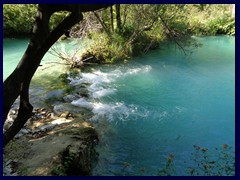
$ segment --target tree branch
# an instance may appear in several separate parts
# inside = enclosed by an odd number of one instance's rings
[[[173,34],[172,31],[168,26],[160,14],[159,16],[165,28],[167,28],[168,32],[169,32],[170,36],[178,46],[184,53],[186,56],[187,54],[185,50],[176,39]]]

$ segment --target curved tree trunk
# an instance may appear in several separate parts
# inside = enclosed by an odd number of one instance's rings
[[[20,94],[20,102],[19,109],[17,117],[14,121],[13,125],[4,133],[4,146],[17,134],[31,116],[33,108],[29,101],[29,86],[32,78],[35,72],[40,64],[41,60],[45,54],[49,49],[60,37],[62,35],[74,25],[83,19],[83,16],[81,12],[91,11],[103,8],[109,6],[104,4],[94,5],[48,5],[44,4],[38,6],[38,13],[34,24],[32,37],[30,41],[27,49],[18,65],[11,75],[5,80],[3,85],[4,109],[4,118],[3,125],[6,120],[9,111],[12,105]],[[50,32],[49,29],[49,20],[52,14],[57,11],[61,11],[62,10],[67,10],[72,13],[62,21],[55,29]]]

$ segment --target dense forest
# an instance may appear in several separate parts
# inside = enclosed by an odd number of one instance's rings
[[[92,171],[96,164],[99,155],[95,148],[102,137],[106,139],[116,136],[118,130],[123,131],[117,141],[132,131],[126,124],[137,119],[143,120],[143,125],[136,124],[136,133],[140,137],[146,132],[150,134],[151,138],[140,138],[139,144],[143,144],[140,150],[145,148],[144,140],[148,139],[151,145],[155,144],[152,140],[153,132],[147,132],[157,127],[156,143],[161,137],[158,133],[165,130],[163,124],[159,125],[160,119],[153,123],[154,115],[171,120],[166,129],[176,127],[170,123],[176,119],[179,127],[182,125],[178,119],[191,121],[191,123],[185,122],[191,128],[186,128],[189,134],[182,135],[185,130],[175,132],[173,146],[177,144],[181,147],[181,140],[193,134],[189,129],[199,127],[194,120],[207,114],[203,119],[217,120],[221,119],[215,111],[219,105],[224,104],[218,102],[220,95],[226,95],[229,109],[225,118],[232,120],[232,91],[229,84],[233,82],[232,77],[232,39],[224,41],[220,39],[221,45],[217,47],[226,53],[220,59],[214,48],[205,54],[200,48],[204,41],[209,42],[206,46],[213,46],[218,40],[204,37],[223,37],[233,38],[235,34],[235,4],[109,4],[81,5],[3,4],[3,39],[12,41],[26,37],[30,40],[23,56],[15,60],[18,64],[14,71],[3,81],[4,111],[4,138],[3,142],[4,150],[4,174],[9,175],[68,175],[92,175]],[[199,145],[193,140],[191,145],[194,149],[191,166],[182,174],[189,175],[235,175],[235,161],[233,148],[225,142],[221,142],[222,148],[215,148],[214,156],[207,156],[214,151],[203,144]],[[31,83],[35,73],[40,66],[46,66],[41,62],[46,54],[51,54],[64,61],[67,70],[54,80],[47,99],[44,99],[45,107],[35,109],[31,102],[32,92],[36,91],[42,92],[39,87],[31,91]],[[153,175],[175,175],[174,154],[166,150],[168,154],[164,154],[165,159],[161,163],[161,168]],[[86,49],[76,50],[71,54],[54,47],[57,43],[66,44],[75,40],[89,43]],[[134,175],[137,171],[131,163],[123,159],[119,168],[112,167],[117,175],[118,168],[125,175]],[[210,100],[213,105],[213,110],[209,114],[199,102],[213,92],[215,92],[203,104]],[[199,47],[200,53],[189,58],[187,49]],[[135,155],[135,138],[133,143],[129,141],[127,151]],[[136,166],[142,174],[151,172],[152,168],[138,166],[136,161]],[[34,153],[51,144],[51,148],[42,151],[40,155],[32,155],[31,150],[35,148]],[[220,66],[228,67],[225,79],[219,82],[223,70]],[[126,76],[127,81],[123,79],[118,84],[114,84],[117,78]],[[217,87],[222,87],[224,93],[215,93]],[[97,132],[95,125],[104,131],[107,135]],[[44,158],[51,161],[46,164],[39,162]],[[120,95],[118,101],[113,95],[118,91]],[[173,43],[177,47],[180,53],[173,51]],[[139,62],[131,64],[134,58],[140,58]],[[41,166],[40,170],[35,167],[35,160]],[[21,166],[26,154],[26,162],[27,166]],[[17,100],[18,109],[11,109]],[[64,107],[62,111],[55,111],[58,106]],[[203,138],[207,133],[203,127],[205,133],[198,132]],[[140,57],[151,59],[148,65],[145,60]],[[89,120],[94,118],[100,120],[93,123]],[[165,56],[161,55],[165,50],[170,52]],[[197,59],[205,58],[201,65]],[[124,112],[114,114],[119,108]],[[161,154],[158,146],[156,157]],[[181,62],[186,57],[192,60]],[[137,76],[128,79],[128,74]],[[103,164],[111,160],[107,157]],[[139,98],[133,104],[135,96]],[[110,114],[109,123],[106,114]],[[230,120],[227,125],[232,128]],[[200,144],[209,140],[205,138]],[[161,143],[165,143],[165,139],[161,139]],[[141,158],[145,156],[145,150],[142,154]],[[219,59],[219,65],[214,60]],[[230,129],[227,134],[231,137]],[[145,129],[145,122],[154,124],[147,124]],[[57,87],[56,82],[62,85]],[[112,148],[107,146],[106,151]],[[191,156],[186,153],[187,159]],[[216,74],[211,78],[212,72]],[[225,52],[228,47],[230,52]],[[61,65],[62,61],[55,64]],[[196,104],[197,108],[191,109]],[[116,100],[113,104],[110,100]],[[110,124],[116,119],[116,123]],[[230,88],[225,91],[224,87]],[[144,133],[140,133],[143,128]],[[149,117],[148,121],[144,120]]]

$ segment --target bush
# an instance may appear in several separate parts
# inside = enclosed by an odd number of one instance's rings
[[[4,35],[15,35],[30,34],[32,27],[36,14],[37,10],[37,6],[33,4],[4,4],[3,7],[3,29]]]
[[[194,14],[194,16],[190,16],[188,19],[189,29],[192,34],[201,35],[213,35],[222,34],[235,35],[235,18],[231,16],[231,11],[229,10],[230,6],[228,5],[205,5],[200,11],[198,7],[192,6],[191,6],[185,10],[190,14]]]
[[[34,23],[37,11],[37,5],[35,4],[4,4],[3,7],[3,31],[5,36],[20,35],[28,35],[30,34],[32,30],[33,24]],[[68,14],[67,12],[58,12],[54,13],[50,20],[50,24],[49,25],[50,29],[52,29],[65,18]]]

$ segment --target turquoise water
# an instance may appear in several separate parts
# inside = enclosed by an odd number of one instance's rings
[[[27,47],[29,40],[29,38],[5,38],[7,39],[3,39],[3,79],[6,79],[11,73],[15,68],[23,55]],[[53,50],[48,50],[52,52],[52,53],[48,52],[46,53],[41,62],[41,66],[38,69],[34,76],[34,78],[43,76],[54,77],[60,74],[65,70],[65,66],[62,66],[65,62],[58,57],[54,55],[53,54],[52,56]],[[57,50],[59,52],[64,52],[68,54],[69,55],[71,55],[75,53],[75,51],[81,51],[84,47],[88,46],[85,43],[80,40],[66,40],[64,41],[56,42],[53,46],[53,48]]]
[[[235,149],[235,37],[216,37],[194,38],[203,45],[193,50],[192,54],[185,56],[173,44],[166,44],[159,49],[137,58],[127,64],[98,66],[92,68],[91,72],[80,73],[77,78],[70,78],[70,86],[76,86],[82,83],[88,83],[89,98],[77,96],[69,103],[73,106],[88,109],[94,113],[90,120],[96,127],[99,133],[100,141],[97,147],[99,154],[99,161],[94,170],[92,175],[159,175],[159,170],[163,168],[166,163],[169,153],[174,154],[173,168],[171,170],[171,175],[189,175],[187,168],[195,165],[191,158],[194,151],[193,145],[208,148],[208,155],[214,158],[217,156],[215,148],[221,149],[222,144],[227,144]]]
[[[56,95],[50,91],[57,89],[56,88],[60,83],[59,76],[64,73],[65,73],[68,68],[65,61],[56,56],[53,50],[50,49],[45,55],[42,60],[39,67],[33,77],[30,90],[31,102],[34,106],[42,106],[47,105],[43,102],[48,98],[50,98],[49,95]],[[3,40],[3,80],[7,78],[15,68],[23,55],[27,47],[30,38],[7,38]],[[64,41],[56,42],[53,46],[54,49],[59,52],[63,52],[70,56],[77,51],[81,52],[85,46],[86,48],[88,44],[86,44],[80,40],[69,39]]]

